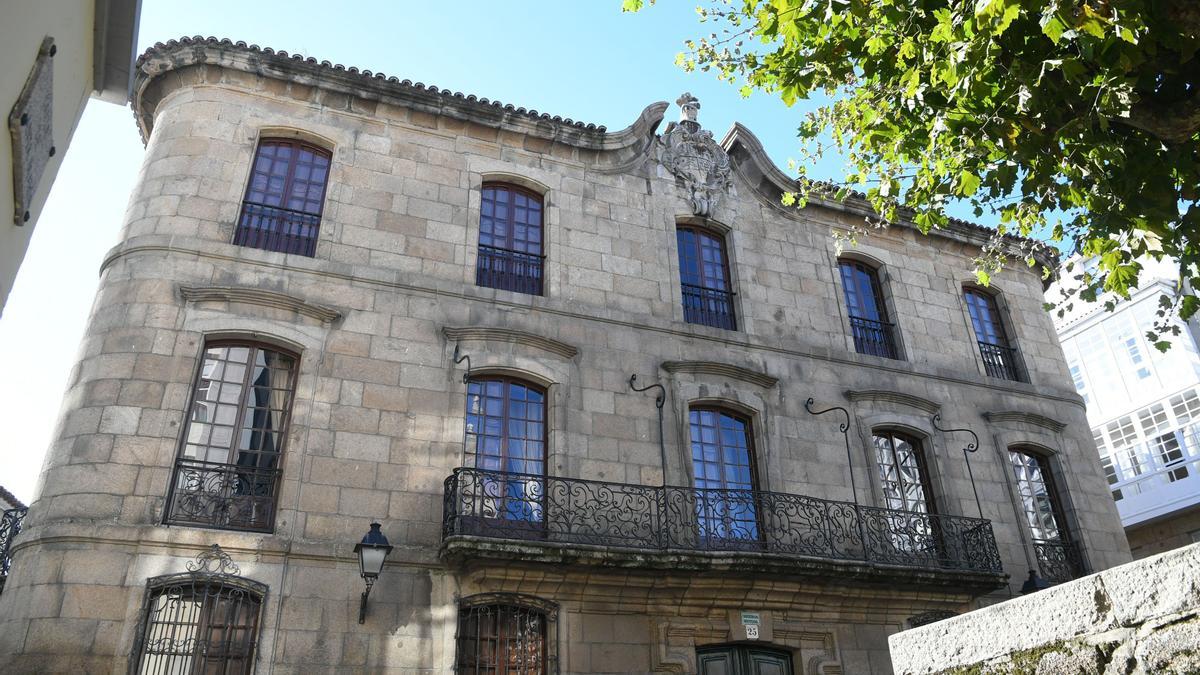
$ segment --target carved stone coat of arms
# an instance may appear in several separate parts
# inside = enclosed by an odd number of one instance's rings
[[[731,184],[731,169],[729,157],[721,146],[715,141],[711,132],[702,129],[697,120],[699,101],[689,93],[685,93],[675,102],[681,107],[681,118],[679,122],[669,124],[662,138],[663,149],[660,162],[681,181],[686,190],[694,215],[710,217],[723,194]]]

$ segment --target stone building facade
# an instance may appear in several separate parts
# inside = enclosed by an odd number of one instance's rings
[[[1033,270],[1006,270],[988,290],[971,287],[971,262],[989,233],[962,222],[927,237],[901,222],[840,256],[829,233],[862,221],[865,204],[815,201],[801,211],[779,205],[790,183],[750,132],[737,124],[719,141],[697,121],[698,101],[681,96],[682,119],[658,131],[669,104],[651,104],[628,128],[615,132],[442,90],[226,41],[195,38],[155,46],[139,60],[133,107],[148,146],[141,180],[130,202],[121,242],[110,252],[57,432],[0,601],[0,665],[9,671],[170,672],[220,660],[234,672],[709,672],[888,673],[887,636],[915,623],[1012,597],[1032,568],[1051,578],[1107,568],[1130,556]],[[358,623],[361,590],[354,545],[375,519],[394,548]],[[1040,479],[1054,494],[1027,492]]]

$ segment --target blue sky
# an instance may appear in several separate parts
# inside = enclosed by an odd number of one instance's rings
[[[774,98],[760,94],[744,100],[733,86],[718,81],[711,73],[685,73],[673,64],[684,40],[713,30],[697,21],[694,0],[663,0],[637,14],[621,14],[620,0],[407,2],[175,2],[144,0],[138,49],[185,35],[217,36],[280,49],[605,126],[614,131],[627,126],[651,101],[673,101],[686,90],[702,100],[701,122],[719,138],[735,120],[751,128],[781,167],[798,152],[795,130],[806,107],[802,103],[790,109]],[[6,468],[0,482],[23,500],[30,500],[77,352],[105,252],[115,244],[124,210],[142,160],[142,147],[129,109],[95,101],[89,104],[67,154],[0,323],[0,369],[10,386],[0,388],[0,427],[6,431]],[[830,157],[807,172],[813,178],[840,177],[841,162]]]

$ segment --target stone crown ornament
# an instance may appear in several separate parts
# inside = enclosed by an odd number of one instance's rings
[[[693,213],[703,217],[710,217],[723,194],[731,184],[731,167],[729,157],[721,146],[715,141],[711,132],[702,129],[697,119],[700,106],[699,99],[685,92],[676,102],[681,111],[679,122],[669,124],[661,140],[663,149],[660,160],[663,166],[673,173],[687,190]]]

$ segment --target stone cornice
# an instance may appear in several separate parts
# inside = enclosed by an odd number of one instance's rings
[[[846,390],[845,397],[852,402],[887,402],[918,409],[931,414],[938,413],[941,408],[940,404],[911,394],[885,390]]]
[[[342,317],[342,313],[333,308],[308,302],[299,297],[257,288],[229,286],[188,286],[180,285],[178,289],[180,296],[188,302],[220,301],[245,303],[291,311],[316,319],[324,323],[330,323]]]
[[[915,377],[927,381],[963,385],[1004,395],[1013,395],[1072,405],[1084,410],[1083,399],[1072,389],[1056,389],[1045,383],[1039,385],[991,378],[957,369],[929,367],[923,364],[864,356],[851,352],[812,347],[794,341],[770,340],[742,333],[712,329],[703,332],[693,325],[681,325],[647,315],[629,318],[607,314],[594,307],[584,308],[542,297],[535,298],[532,307],[527,300],[519,302],[477,293],[473,285],[446,286],[429,283],[429,279],[418,274],[408,276],[362,266],[293,256],[286,260],[279,254],[191,237],[160,235],[140,235],[114,245],[106,254],[99,267],[101,272],[120,263],[131,264],[141,256],[175,255],[227,264],[252,266],[257,269],[276,271],[285,270],[323,280],[336,279],[379,289],[401,290],[439,301],[449,297],[483,305],[509,308],[542,316],[553,316],[588,324],[593,322],[601,327],[618,326],[640,330],[649,340],[664,336],[700,341],[714,348],[730,347],[757,353],[775,353],[797,358],[811,359],[844,367],[867,368],[890,377]]]
[[[531,347],[557,355],[567,359],[572,359],[579,354],[579,350],[575,346],[528,332],[506,328],[479,326],[469,327],[443,327],[443,334],[451,341],[471,340],[504,342]]]
[[[986,412],[982,415],[988,422],[995,423],[1011,422],[1024,423],[1044,428],[1054,432],[1062,432],[1068,424],[1040,414],[1021,411],[996,411],[994,412]]]
[[[706,361],[665,361],[660,366],[669,373],[681,373],[709,375],[734,379],[766,388],[774,387],[779,379],[766,373],[730,364]]]
[[[780,199],[784,192],[797,192],[797,184],[770,159],[758,138],[742,124],[734,123],[721,142],[741,176],[755,188],[754,192],[758,198],[792,217],[796,217],[796,209],[783,209]],[[994,233],[993,229],[958,219],[953,219],[944,227],[932,230],[929,234],[977,247],[983,247]],[[862,194],[853,193],[842,202],[817,195],[810,195],[809,204],[837,211],[878,219],[878,215]],[[1021,238],[1007,235],[1003,238],[1013,253],[1020,253]],[[1051,269],[1058,268],[1058,259],[1039,253],[1037,260]],[[918,229],[910,220],[902,219],[897,225]]]
[[[379,101],[411,109],[520,133],[590,150],[607,152],[622,151],[618,161],[628,159],[622,155],[642,155],[669,105],[665,102],[655,102],[646,107],[635,121],[624,129],[609,133],[605,127],[563,118],[478,97],[354,68],[225,39],[197,36],[155,44],[139,57],[135,65],[135,79],[131,101],[143,139],[147,139],[153,125],[155,109],[164,94],[150,95],[152,85],[192,66],[218,67],[347,95],[358,99]],[[181,78],[175,78],[164,85],[173,88],[187,85]]]

